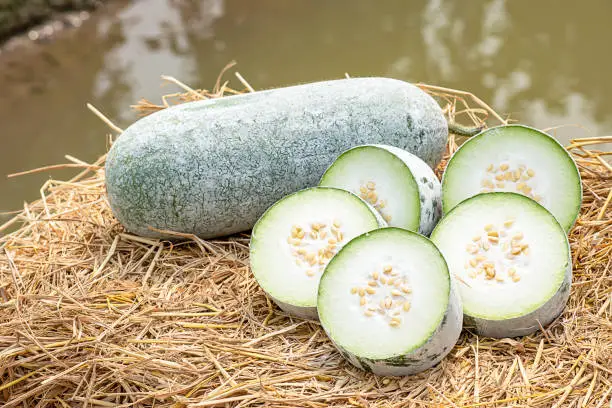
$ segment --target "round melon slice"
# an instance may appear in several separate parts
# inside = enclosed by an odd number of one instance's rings
[[[353,239],[331,260],[321,279],[318,296],[318,312],[322,326],[341,354],[355,366],[379,375],[408,375],[417,373],[435,365],[452,349],[458,338],[462,325],[462,309],[459,296],[453,286],[446,263],[441,253],[430,240],[421,235],[404,229],[390,227],[376,230]]]
[[[529,334],[553,321],[562,311],[568,299],[572,276],[572,269],[569,245],[565,232],[553,215],[542,206],[523,195],[515,193],[500,192],[479,194],[464,201],[451,210],[439,223],[432,233],[431,239],[443,253],[452,275],[458,280],[458,288],[463,301],[465,326],[474,326],[477,333],[491,337],[513,337]]]
[[[465,199],[480,193],[497,191],[514,192],[527,196],[541,204],[553,214],[567,232],[573,225],[579,212],[582,199],[582,189],[580,177],[576,164],[567,151],[551,136],[538,130],[520,125],[507,125],[488,129],[471,138],[458,149],[450,160],[442,180],[442,196],[444,213],[448,212],[459,203]]]
[[[253,228],[250,245],[250,261],[253,274],[264,291],[287,313],[304,318],[317,319],[316,301],[318,284],[325,267],[331,258],[350,240],[356,236],[375,229],[385,224],[373,208],[352,193],[340,189],[321,187],[314,187],[288,195],[274,204],[262,215]]]
[[[341,154],[326,171],[320,181],[320,185],[341,188],[355,193],[374,207],[382,216],[389,225],[419,232],[424,235],[429,235],[440,217],[441,211],[440,183],[431,168],[420,158],[400,148],[384,145],[363,145],[348,150]]]

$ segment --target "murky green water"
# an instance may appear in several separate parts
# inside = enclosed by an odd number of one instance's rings
[[[557,134],[564,141],[571,137],[612,133],[612,82],[610,78],[612,27],[612,2],[606,0],[508,1],[498,0],[461,2],[448,0],[376,1],[347,0],[339,1],[217,0],[186,2],[168,0],[117,2],[84,23],[81,28],[62,33],[55,41],[0,57],[0,211],[18,209],[24,200],[36,199],[41,182],[50,177],[66,177],[75,172],[59,171],[7,180],[5,174],[65,161],[65,153],[92,162],[105,151],[107,128],[84,107],[90,101],[123,127],[135,119],[127,107],[142,97],[158,102],[160,95],[176,90],[170,86],[161,87],[160,74],[172,75],[195,87],[211,87],[223,66],[235,58],[238,69],[256,89],[341,77],[347,72],[354,76],[379,75],[470,90],[500,111],[522,122],[543,128],[571,123],[582,126],[562,129]]]

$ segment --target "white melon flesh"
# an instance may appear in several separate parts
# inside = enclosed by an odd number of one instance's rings
[[[529,334],[550,323],[561,313],[568,299],[572,276],[572,269],[569,243],[562,227],[549,211],[534,201],[520,194],[502,192],[498,193],[482,193],[464,201],[450,211],[440,222],[432,233],[431,239],[442,252],[457,283],[463,302],[465,325],[474,327],[477,333],[491,337],[513,337]]]
[[[400,148],[384,145],[363,145],[348,150],[341,154],[327,170],[321,180],[320,185],[341,188],[355,193],[374,207],[382,216],[389,225],[419,232],[428,236],[441,215],[440,183],[431,168],[418,157]]]
[[[355,195],[340,189],[320,187],[303,190],[285,197],[269,208],[256,223],[253,229],[250,246],[250,261],[253,274],[264,291],[287,313],[300,317],[313,319],[317,319],[316,302],[318,284],[325,267],[333,255],[344,245],[356,236],[375,229],[384,224],[374,209]]]
[[[442,255],[432,242],[423,236],[403,229],[390,227],[376,230],[353,239],[334,257],[327,267],[320,282],[318,298],[318,312],[322,326],[341,354],[355,366],[379,375],[408,375],[417,373],[431,367],[443,359],[455,344],[462,328],[462,307]]]
[[[473,137],[461,146],[450,160],[442,180],[443,209],[445,214],[466,198],[485,192],[499,191],[514,192],[528,196],[541,204],[553,214],[567,232],[573,225],[579,212],[582,198],[582,189],[580,177],[576,164],[567,151],[552,137],[538,130],[520,125],[508,125],[489,129]]]

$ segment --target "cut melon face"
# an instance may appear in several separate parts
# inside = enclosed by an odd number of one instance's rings
[[[327,266],[320,283],[318,297],[318,313],[323,328],[343,356],[356,366],[379,375],[409,375],[422,371],[436,364],[452,349],[458,338],[462,325],[462,311],[460,299],[453,286],[445,260],[433,243],[423,236],[403,229],[390,227],[379,229],[356,238],[343,247]]]
[[[454,208],[442,219],[430,237],[444,255],[452,275],[458,280],[457,285],[463,301],[465,325],[474,326],[479,334],[492,337],[511,337],[529,334],[554,320],[562,311],[569,296],[572,267],[568,240],[562,227],[549,211],[529,198],[515,193],[483,193],[467,199]]]
[[[253,229],[250,246],[250,259],[252,272],[263,290],[286,312],[299,317],[317,319],[316,300],[318,283],[326,265],[342,246],[354,237],[384,225],[373,208],[350,192],[333,188],[316,187],[303,190],[285,197],[269,208],[256,223]]]
[[[384,145],[363,145],[348,150],[341,154],[327,170],[321,180],[320,185],[341,188],[355,193],[375,208],[389,225],[419,232],[425,235],[429,234],[441,216],[441,189],[439,181],[430,167],[418,157],[400,148]]]
[[[554,215],[567,232],[573,225],[579,212],[582,198],[582,186],[577,166],[567,151],[552,137],[538,130],[520,125],[508,125],[489,129],[473,137],[461,146],[450,160],[442,180],[443,209],[446,214],[460,202],[467,198],[480,193],[497,191],[514,192],[527,196],[540,203]]]

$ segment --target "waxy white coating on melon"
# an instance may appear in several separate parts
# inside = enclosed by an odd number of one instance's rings
[[[280,200],[269,208],[257,222],[253,229],[250,246],[250,261],[253,274],[264,291],[287,313],[302,318],[317,319],[316,302],[318,283],[325,267],[333,255],[354,237],[385,225],[373,208],[352,193],[339,189],[323,187],[316,187],[299,191]]]
[[[458,339],[462,325],[462,306],[443,257],[433,243],[423,236],[407,230],[391,227],[379,229],[357,237],[343,247],[327,266],[319,285],[318,306],[319,318],[324,329],[342,355],[355,366],[379,375],[411,375],[432,367],[448,354]]]
[[[389,225],[419,232],[424,235],[430,234],[441,215],[441,189],[439,181],[431,168],[418,157],[404,150],[389,145],[363,145],[351,149],[341,154],[338,158],[326,171],[321,180],[320,185],[341,188],[355,193],[374,207],[383,217]]]
[[[412,84],[388,78],[353,78],[313,83],[182,104],[152,114],[137,121],[126,129],[111,147],[106,160],[106,188],[113,215],[132,233],[150,237],[173,238],[154,229],[194,234],[203,238],[212,238],[249,230],[269,206],[286,195],[308,187],[316,186],[324,172],[340,153],[354,146],[371,143],[386,144],[406,149],[434,167],[441,159],[448,137],[448,126],[440,107],[430,96]]]
[[[444,255],[452,275],[457,279],[457,284],[463,303],[465,324],[474,327],[480,335],[495,337],[511,337],[529,334],[550,323],[563,311],[569,295],[572,276],[572,266],[568,240],[562,227],[550,212],[534,201],[516,193],[483,193],[467,199],[454,208],[441,220],[432,233],[431,239]]]
[[[579,173],[576,164],[568,152],[551,136],[536,129],[521,125],[505,125],[486,130],[471,138],[456,151],[449,161],[442,180],[443,209],[446,214],[457,204],[467,198],[480,193],[498,191],[514,192],[528,196],[541,204],[554,215],[567,232],[574,223],[580,210],[582,198],[582,187]]]

